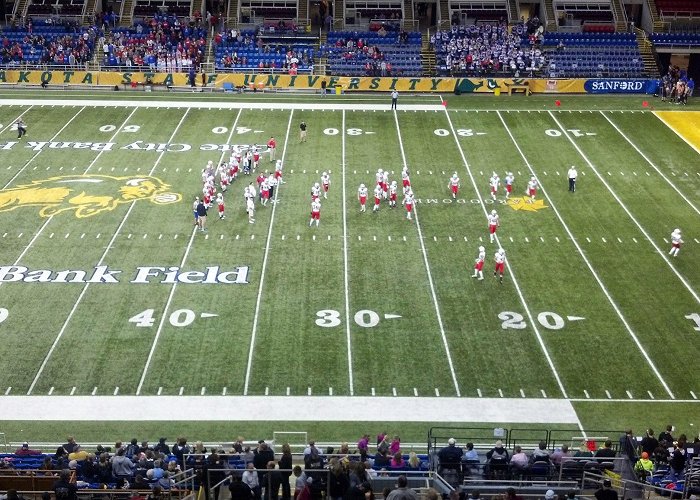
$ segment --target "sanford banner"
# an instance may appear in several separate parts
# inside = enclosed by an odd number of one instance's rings
[[[224,83],[236,87],[264,89],[277,88],[320,89],[324,79],[328,89],[333,90],[337,85],[348,91],[381,91],[457,93],[484,93],[507,94],[511,86],[528,86],[532,93],[653,93],[658,83],[654,80],[632,79],[542,79],[508,78],[463,78],[441,77],[418,78],[392,77],[340,77],[309,75],[212,73],[205,76],[207,87],[223,88]],[[148,83],[155,86],[189,86],[187,73],[126,72],[49,71],[37,70],[0,70],[0,83],[37,85],[41,84],[54,85],[136,86]],[[202,75],[196,75],[196,86],[202,86]]]

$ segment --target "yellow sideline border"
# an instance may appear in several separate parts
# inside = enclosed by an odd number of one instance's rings
[[[681,112],[675,111],[656,111],[655,115],[678,135],[687,143],[693,147],[700,154],[700,111],[685,111]]]
[[[320,89],[324,79],[328,88],[334,91],[336,86],[340,86],[343,90],[372,91],[391,91],[452,93],[457,86],[463,93],[505,93],[513,85],[528,85],[532,93],[586,93],[584,86],[586,79],[570,79],[560,80],[505,78],[399,77],[326,77],[315,75],[298,75],[294,76],[283,74],[268,75],[262,74],[211,73],[205,75],[206,86],[220,88],[229,83],[236,87]],[[50,85],[63,85],[136,86],[148,83],[159,86],[189,86],[188,73],[110,72],[27,70],[0,70],[0,84],[37,85],[44,83]],[[202,87],[202,77],[199,73],[195,78],[197,87]]]

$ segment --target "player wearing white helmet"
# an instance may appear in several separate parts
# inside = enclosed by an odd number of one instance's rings
[[[500,179],[497,173],[493,172],[492,176],[489,181],[490,187],[491,196],[494,201],[496,200],[496,197],[498,189],[500,183]]]
[[[382,177],[382,181],[381,183],[383,191],[383,199],[387,199],[388,195],[389,179],[389,171],[387,170],[383,172]]]
[[[483,280],[483,269],[485,258],[486,252],[485,254],[485,249],[482,245],[478,247],[479,252],[478,256],[475,261],[473,278],[478,278],[478,280]]]
[[[509,200],[509,197],[512,192],[513,187],[514,177],[512,172],[507,172],[504,181],[505,198]]]
[[[531,203],[535,201],[535,198],[537,193],[538,183],[535,177],[533,175],[528,183],[526,193],[530,198],[529,202]]]
[[[283,160],[280,159],[276,160],[275,170],[274,174],[275,178],[279,184],[283,184],[285,183],[282,179],[282,172],[283,166],[282,161]]]
[[[390,186],[389,187],[389,204],[390,208],[394,208],[396,206],[397,194],[397,183],[396,181],[392,181]]]
[[[217,201],[219,218],[221,220],[225,218],[225,214],[224,213],[225,207],[223,195],[222,193],[218,193],[216,201]]]
[[[495,265],[494,276],[495,277],[499,276],[499,280],[501,284],[503,284],[503,280],[505,257],[505,252],[503,248],[499,248],[494,257],[495,261]]]
[[[377,212],[379,210],[382,197],[383,197],[383,190],[380,184],[375,185],[374,194],[375,202],[373,208],[373,212]]]
[[[315,220],[317,228],[319,226],[321,205],[320,200],[316,199],[311,202],[311,218],[309,224],[310,228]]]
[[[405,205],[407,213],[407,219],[412,221],[412,214],[414,202],[414,195],[412,190],[409,185],[405,190],[403,202]]]
[[[410,185],[410,180],[408,168],[405,165],[402,170],[402,182],[403,188],[409,187]]]
[[[383,180],[383,169],[379,168],[381,169],[378,169],[375,175],[376,183],[377,185],[381,185]]]
[[[366,203],[368,192],[368,190],[364,183],[361,183],[358,189],[358,198],[360,205],[360,212],[365,212],[366,210]]]
[[[321,181],[323,192],[324,199],[327,199],[327,195],[329,188],[330,182],[330,175],[326,172],[324,171],[321,176]]]
[[[269,176],[263,176],[263,178],[259,185],[260,193],[261,205],[266,206],[270,197],[270,191]]]
[[[495,209],[491,213],[487,215],[489,231],[490,238],[490,242],[493,243],[495,239],[497,229],[500,225],[499,217]]]
[[[311,195],[312,201],[316,200],[320,197],[320,193],[321,189],[319,183],[314,183],[314,184],[311,189]]]
[[[457,174],[457,172],[454,172],[448,183],[448,188],[451,189],[453,199],[456,199],[460,185],[460,180]]]
[[[668,255],[677,256],[680,250],[683,241],[681,237],[681,229],[675,228],[671,235],[671,241],[672,247]]]

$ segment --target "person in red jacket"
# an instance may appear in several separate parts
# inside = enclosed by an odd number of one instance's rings
[[[15,451],[15,455],[20,457],[43,455],[42,451],[38,450],[33,450],[29,448],[29,446],[28,442],[24,442],[20,448],[19,448]]]

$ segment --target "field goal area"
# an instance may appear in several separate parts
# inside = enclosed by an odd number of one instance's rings
[[[304,450],[308,443],[308,432],[284,431],[273,431],[273,440],[272,445],[276,450],[279,445],[281,450],[281,445],[285,443],[289,443],[292,452],[300,452]]]

